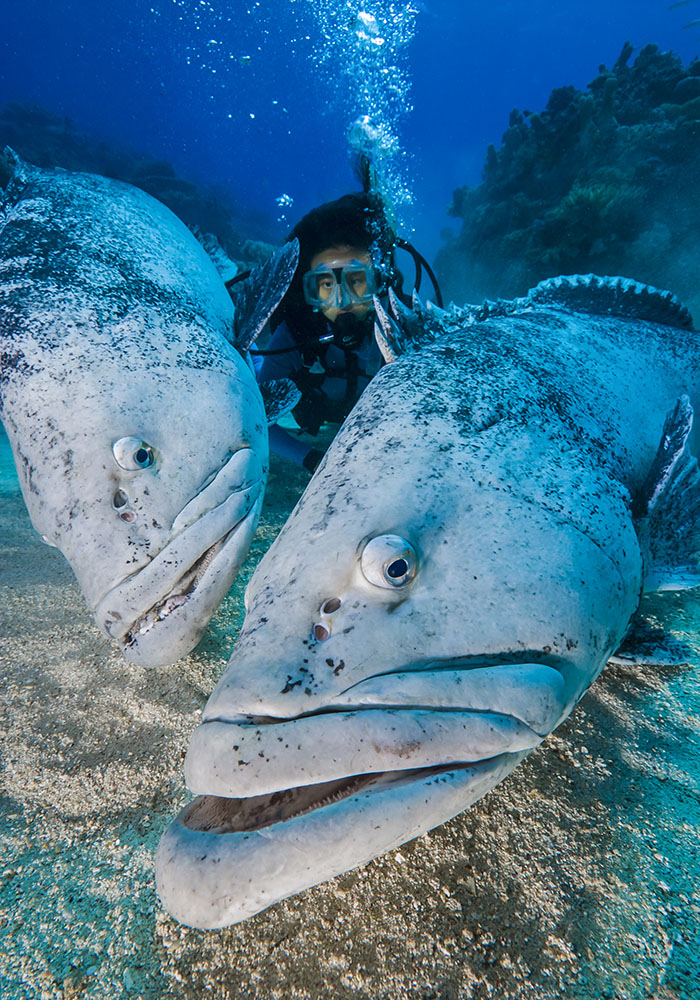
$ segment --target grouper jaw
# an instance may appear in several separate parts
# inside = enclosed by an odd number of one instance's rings
[[[240,521],[221,539],[212,545],[180,579],[169,594],[152,607],[126,631],[119,641],[123,653],[127,659],[136,662],[133,657],[149,632],[167,619],[179,609],[187,605],[197,594],[198,589],[205,589],[209,578],[216,574],[220,557],[226,557],[225,564],[229,566],[228,559],[230,549],[247,547],[254,532],[262,503],[262,488],[253,506],[246,516]],[[236,559],[231,562],[238,570],[240,559]]]
[[[184,924],[204,929],[218,928],[241,921],[287,897],[358,866],[410,840],[456,815],[488,792],[526,756],[525,752],[502,754],[476,763],[359,775],[342,782],[332,782],[306,787],[287,795],[228,800],[209,796],[195,799],[171,823],[161,839],[156,856],[156,879],[159,896],[170,914]],[[255,813],[262,818],[256,827]]]
[[[257,831],[304,816],[365,791],[378,792],[390,786],[397,786],[452,771],[474,768],[475,763],[463,763],[395,771],[388,771],[355,775],[340,779],[286,789],[280,792],[243,798],[229,798],[221,796],[197,796],[180,814],[180,822],[189,830],[218,836]]]
[[[257,524],[267,472],[251,448],[240,448],[183,508],[173,522],[171,539],[149,562],[114,587],[97,602],[94,614],[103,631],[118,642],[126,658],[132,662],[156,665],[172,662],[192,648],[194,635],[201,634],[209,618],[229,589],[246,553]]]

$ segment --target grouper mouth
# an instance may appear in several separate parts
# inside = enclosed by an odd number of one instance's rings
[[[291,788],[270,794],[236,799],[217,796],[198,796],[180,814],[180,822],[189,830],[219,836],[230,834],[257,831],[304,816],[362,792],[379,792],[391,786],[397,786],[458,770],[464,771],[475,766],[472,762],[440,766],[362,774],[316,784]]]
[[[195,729],[185,763],[186,782],[196,796],[168,827],[159,845],[156,868],[159,895],[169,912],[181,922],[201,928],[220,927],[246,918],[281,899],[357,866],[452,818],[496,785],[557,724],[567,707],[565,680],[559,669],[542,663],[457,664],[431,664],[427,668],[375,675],[350,687],[322,709],[288,719],[264,717],[208,717]]]
[[[289,719],[257,717],[227,718],[215,693],[206,707],[202,723],[194,731],[184,765],[186,784],[196,794],[235,799],[280,794],[287,790],[342,781],[354,776],[476,762],[507,753],[530,751],[559,723],[566,706],[566,685],[561,671],[544,663],[455,664],[446,664],[432,663],[424,668],[378,674],[354,684],[318,709]]]
[[[204,553],[177,582],[170,593],[157,603],[131,625],[121,638],[121,643],[124,649],[132,649],[149,631],[168,618],[172,613],[197,597],[197,591],[202,585],[208,571],[220,554],[224,553],[230,541],[239,547],[241,531],[245,529],[247,523],[258,520],[259,506],[258,504],[222,538],[207,549]]]
[[[173,523],[171,540],[144,566],[121,582],[100,599],[95,609],[95,617],[105,632],[119,643],[126,658],[133,662],[158,665],[173,661],[194,647],[211,615],[229,589],[246,554],[257,524],[263,497],[265,475],[258,456],[248,448],[237,451],[214,479],[184,507]],[[171,630],[174,645],[168,644]]]
[[[168,825],[158,846],[155,868],[158,893],[166,910],[180,923],[208,930],[237,923],[296,893],[352,869],[454,817],[497,785],[527,754],[523,752],[503,754],[476,762],[364,774],[242,799],[213,796],[198,796]]]

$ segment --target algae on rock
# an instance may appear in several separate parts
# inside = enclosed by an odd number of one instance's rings
[[[489,146],[480,186],[455,190],[450,213],[463,221],[460,233],[447,241],[437,257],[437,268],[447,295],[459,302],[520,295],[541,279],[563,273],[620,274],[675,291],[700,318],[700,289],[698,282],[700,232],[700,59],[685,67],[677,56],[648,44],[629,65],[633,47],[627,42],[612,70],[603,67],[584,93],[569,85],[555,89],[542,113],[513,110],[500,149]]]

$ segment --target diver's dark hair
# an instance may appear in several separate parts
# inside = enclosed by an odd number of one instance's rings
[[[392,253],[395,237],[387,220],[382,200],[372,193],[351,193],[312,209],[295,226],[287,237],[287,243],[297,237],[300,245],[298,266],[287,293],[272,318],[273,328],[285,320],[294,335],[299,337],[305,330],[305,340],[316,332],[315,328],[325,329],[325,320],[317,313],[312,313],[304,298],[302,280],[316,254],[328,248],[344,246],[360,247],[370,252],[374,264],[382,270],[385,281],[391,281]]]
[[[378,257],[377,263],[381,266],[386,265],[394,240],[394,235],[389,227],[381,200],[375,194],[353,193],[314,208],[301,219],[288,236],[287,241],[298,238],[300,245],[299,270],[303,273],[309,270],[311,260],[317,253],[334,246],[356,246],[373,251]]]

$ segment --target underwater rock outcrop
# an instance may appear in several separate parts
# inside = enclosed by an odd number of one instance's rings
[[[489,146],[480,186],[456,189],[449,213],[463,221],[460,233],[446,243],[437,256],[437,268],[446,293],[457,301],[518,295],[542,279],[559,274],[589,272],[626,275],[675,291],[700,318],[700,283],[697,278],[700,261],[700,193],[697,182],[700,171],[700,58],[685,67],[676,55],[647,44],[630,65],[633,47],[628,41],[611,70],[603,66],[584,92],[567,85],[553,91],[543,112],[513,110],[500,149]]]
[[[143,190],[165,204],[188,226],[214,235],[231,258],[249,265],[258,263],[273,250],[269,244],[256,244],[248,239],[252,221],[232,200],[228,192],[214,187],[202,188],[178,176],[172,165],[166,161],[151,159],[137,152],[118,148],[80,132],[69,118],[56,115],[38,105],[11,101],[0,109],[0,149],[7,144],[27,161],[41,167],[61,167],[73,171],[83,171],[125,181]],[[259,236],[266,236],[265,225],[258,225]]]

